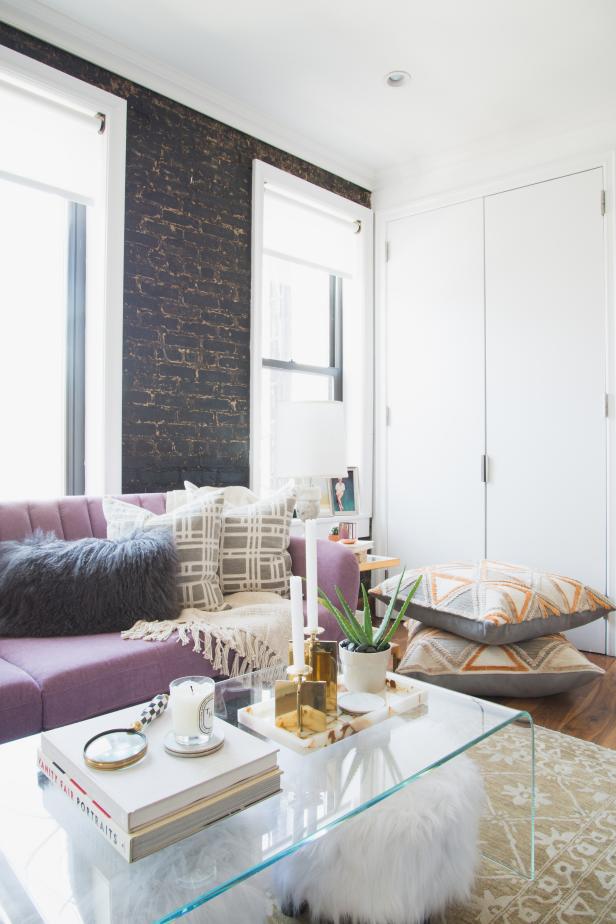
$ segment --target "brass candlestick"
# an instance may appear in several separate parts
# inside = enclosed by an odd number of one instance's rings
[[[304,738],[316,732],[325,731],[327,726],[326,692],[327,684],[320,680],[306,680],[312,673],[312,668],[307,665],[299,667],[292,663],[287,669],[289,680],[275,681],[275,725]]]
[[[326,685],[326,705],[329,721],[338,717],[337,692],[338,647],[335,641],[322,640],[318,637],[325,631],[321,626],[314,628],[306,628],[304,631],[307,638],[305,642],[305,660],[312,670],[312,677],[314,681],[323,681]]]

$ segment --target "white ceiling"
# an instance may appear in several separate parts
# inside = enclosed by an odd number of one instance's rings
[[[508,137],[519,142],[616,115],[616,0],[353,0],[97,0],[96,4],[77,0],[0,0],[0,17],[103,64],[370,187],[389,169]],[[407,88],[389,89],[382,78],[391,69],[407,69],[413,77]]]

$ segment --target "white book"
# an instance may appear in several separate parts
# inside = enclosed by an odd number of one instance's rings
[[[248,733],[216,718],[213,726],[225,739],[221,749],[209,755],[190,759],[172,756],[164,750],[164,737],[172,728],[171,717],[167,712],[147,726],[148,749],[144,758],[132,766],[117,771],[99,771],[88,767],[83,758],[83,746],[93,736],[108,729],[129,728],[139,715],[141,706],[128,708],[42,733],[40,747],[42,754],[68,777],[124,831],[133,832],[204,799],[210,798],[244,781],[276,768],[278,746]]]
[[[96,829],[106,842],[130,863],[196,833],[221,818],[238,811],[279,791],[281,775],[280,770],[272,770],[242,783],[220,794],[144,827],[133,833],[125,831],[94,801],[89,798],[73,780],[58,771],[39,749],[37,755],[37,766],[48,782],[42,791],[46,807],[66,828],[75,812],[92,828]],[[64,815],[64,806],[71,804],[74,808]],[[55,796],[49,799],[47,791],[52,786]]]

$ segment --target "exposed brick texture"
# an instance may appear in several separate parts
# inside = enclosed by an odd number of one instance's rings
[[[253,158],[258,158],[366,206],[371,198],[366,190],[206,116],[0,22],[0,43],[128,100],[126,195],[123,395],[123,491],[170,490],[181,486],[184,477],[200,484],[248,484],[249,390],[251,174]]]

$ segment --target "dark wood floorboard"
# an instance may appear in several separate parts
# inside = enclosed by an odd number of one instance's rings
[[[528,711],[532,716],[536,724],[616,750],[616,658],[592,653],[586,653],[587,658],[606,671],[605,675],[584,686],[569,692],[546,697],[525,699],[499,698],[494,700],[510,707]]]

